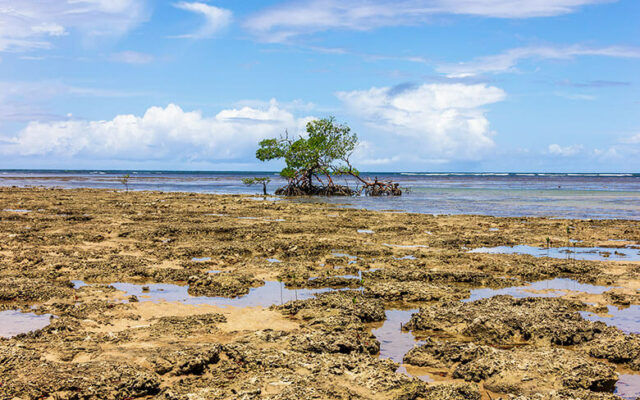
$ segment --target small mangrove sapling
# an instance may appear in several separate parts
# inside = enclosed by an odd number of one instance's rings
[[[125,187],[126,192],[128,192],[129,188],[128,184],[129,182],[130,176],[131,175],[127,174],[122,176],[119,178],[120,183],[122,183]]]
[[[271,178],[265,177],[255,177],[253,178],[243,178],[242,181],[245,185],[251,185],[262,184],[263,188],[263,193],[266,197],[267,193],[267,184],[271,182]]]

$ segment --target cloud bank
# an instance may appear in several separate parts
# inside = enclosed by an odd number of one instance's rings
[[[164,107],[150,107],[142,116],[130,115],[119,115],[112,119],[99,121],[73,120],[46,122],[31,122],[14,136],[0,137],[0,154],[27,156],[57,156],[101,160],[134,160],[195,161],[235,160],[242,157],[249,158],[254,151],[259,140],[281,134],[287,128],[291,133],[304,129],[304,125],[311,118],[295,118],[292,113],[280,107],[273,99],[265,109],[247,107],[223,110],[213,117],[204,117],[200,111],[185,111],[174,103]]]
[[[506,95],[502,89],[481,84],[470,85],[460,84],[424,84],[419,86],[387,87],[337,93],[338,97],[353,114],[363,119],[372,130],[402,138],[408,138],[412,144],[411,154],[442,160],[473,160],[478,159],[494,146],[493,133],[489,128],[489,122],[482,107],[505,99]]]

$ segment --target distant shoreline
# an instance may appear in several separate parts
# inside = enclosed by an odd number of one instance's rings
[[[149,169],[0,169],[0,176],[4,173],[32,173],[55,174],[122,174],[126,173],[159,175],[157,174],[174,175],[205,175],[210,174],[231,175],[238,174],[279,175],[278,171],[227,170],[171,170]],[[640,172],[617,172],[613,171],[601,172],[552,172],[530,171],[519,172],[507,171],[488,171],[480,172],[458,171],[433,172],[423,171],[362,171],[361,173],[365,175],[393,175],[416,176],[504,176],[536,176],[540,177],[549,176],[617,177],[640,177]]]

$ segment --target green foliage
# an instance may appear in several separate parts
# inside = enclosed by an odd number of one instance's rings
[[[264,161],[279,159],[284,159],[286,166],[279,174],[288,179],[304,178],[310,182],[314,176],[322,175],[329,176],[333,174],[342,174],[352,170],[348,163],[348,159],[358,143],[357,135],[346,125],[336,123],[334,117],[330,117],[312,121],[306,124],[307,138],[301,137],[294,140],[286,136],[278,138],[266,139],[260,142],[256,155],[259,160]]]
[[[262,184],[271,182],[271,179],[267,177],[256,177],[252,178],[242,178],[242,182],[247,185]]]
[[[334,117],[330,117],[311,121],[306,125],[307,137],[290,138],[288,133],[278,138],[266,139],[260,142],[256,155],[259,160],[264,161],[284,159],[286,166],[280,171],[280,175],[288,180],[288,185],[275,191],[276,194],[290,196],[313,195],[334,195],[347,196],[362,193],[372,196],[392,195],[397,196],[401,195],[402,191],[397,184],[391,181],[367,180],[362,178],[357,170],[353,168],[349,160],[358,143],[357,135],[345,124],[337,124]],[[348,183],[344,185],[335,184],[332,178],[337,175],[347,175],[352,177],[363,185],[358,191],[350,188]]]

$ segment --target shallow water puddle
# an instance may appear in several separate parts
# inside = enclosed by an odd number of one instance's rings
[[[399,260],[414,260],[418,258],[412,255],[405,255],[407,256],[399,257],[393,257],[394,259]]]
[[[365,229],[358,229],[357,232],[363,234],[374,234],[375,232],[373,230]]]
[[[469,302],[492,297],[499,295],[509,295],[515,298],[540,297],[558,297],[563,296],[571,292],[575,292],[591,294],[601,294],[613,288],[609,286],[600,286],[581,283],[571,279],[561,278],[556,279],[534,282],[526,286],[517,286],[498,289],[494,289],[484,288],[471,290],[471,294],[469,298],[461,300],[464,302]],[[603,316],[595,314],[591,312],[583,311],[578,312],[584,319],[592,321],[600,321],[606,324],[617,328],[626,333],[633,333],[640,334],[640,305],[634,305],[624,308],[608,305],[608,316]]]
[[[372,332],[376,337],[380,343],[380,358],[390,359],[395,362],[402,364],[396,372],[410,376],[414,376],[425,381],[432,381],[432,378],[427,375],[412,375],[406,366],[402,365],[404,355],[415,346],[421,344],[415,338],[411,332],[402,331],[401,326],[409,321],[412,314],[417,313],[418,309],[403,310],[395,309],[386,309],[385,314],[386,318],[381,327],[372,329]]]
[[[266,260],[271,263],[281,263],[282,261],[276,258],[267,258]]]
[[[402,359],[407,352],[418,343],[412,333],[401,330],[401,326],[409,321],[412,314],[417,313],[418,309],[403,310],[395,309],[387,309],[385,313],[386,318],[382,326],[378,328],[374,328],[372,332],[380,342],[380,357],[390,359],[396,362],[402,363]]]
[[[73,284],[73,288],[76,289],[78,289],[82,287],[88,286],[85,282],[78,280],[72,280],[71,283]]]
[[[526,254],[538,257],[547,257],[561,259],[570,259],[594,261],[620,260],[629,261],[640,261],[640,250],[628,247],[624,248],[589,247],[572,247],[542,248],[524,245],[518,245],[516,246],[499,246],[490,248],[484,247],[474,249],[469,251],[469,253],[508,254]]]
[[[211,259],[211,257],[203,257],[197,258],[199,257],[193,257],[191,260],[195,262],[203,262],[210,261]]]
[[[270,196],[266,195],[268,196],[263,196],[259,197],[259,196],[248,197],[247,199],[255,201],[280,201],[283,199],[276,197]]]
[[[332,256],[337,257],[345,257],[354,260],[358,258],[357,256],[349,255],[351,254],[344,253],[337,251],[332,251],[331,254]]]
[[[135,295],[140,302],[150,301],[157,302],[163,301],[170,302],[178,302],[186,304],[197,305],[205,304],[219,306],[250,307],[267,307],[282,304],[294,300],[302,300],[311,298],[318,294],[337,290],[328,288],[316,289],[286,289],[283,283],[274,281],[267,281],[264,286],[250,289],[247,295],[235,298],[196,296],[188,295],[188,286],[183,286],[168,284],[154,284],[140,285],[121,282],[110,284],[118,290],[125,292],[127,296]],[[149,291],[143,291],[142,287],[147,287]]]
[[[619,308],[615,306],[607,306],[609,316],[601,316],[588,312],[582,311],[580,313],[583,318],[592,321],[600,321],[606,324],[606,325],[615,327],[626,333],[635,334],[640,334],[640,305],[632,305],[626,308]]]
[[[471,294],[469,298],[462,300],[462,302],[469,302],[492,297],[499,295],[509,295],[515,298],[538,297],[559,297],[567,294],[567,292],[580,292],[592,294],[601,294],[613,288],[606,286],[599,286],[587,284],[583,284],[575,280],[563,278],[554,278],[556,279],[534,282],[524,286],[517,286],[498,289],[483,288],[471,290]]]
[[[23,313],[17,310],[0,311],[0,337],[6,338],[10,338],[19,334],[31,332],[45,327],[50,324],[50,314],[39,315],[32,313]]]
[[[22,209],[3,209],[2,211],[6,212],[21,213],[27,213],[32,212],[32,210]]]
[[[414,377],[426,382],[433,382],[434,380],[429,374],[424,371],[423,372],[424,368],[411,366],[412,365],[406,365],[402,364],[396,371],[396,373],[400,373],[406,375],[410,377]]]
[[[630,374],[621,374],[618,381],[615,386],[614,394],[624,399],[634,400],[640,397],[640,375]]]
[[[336,257],[345,257],[349,259],[348,264],[351,265],[356,263],[358,258],[359,257],[355,256],[345,253],[343,253],[337,250],[332,250],[331,255],[331,256]],[[338,268],[340,267],[335,267]]]

